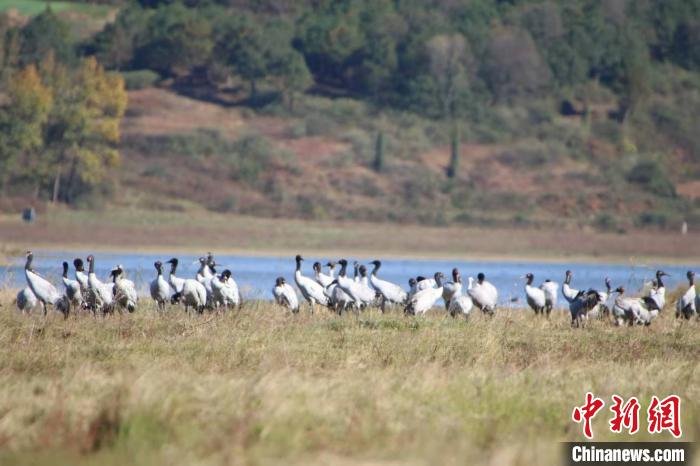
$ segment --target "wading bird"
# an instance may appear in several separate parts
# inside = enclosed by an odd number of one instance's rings
[[[477,281],[472,285],[468,291],[468,294],[471,298],[473,302],[481,311],[490,315],[493,315],[495,311],[498,299],[498,293],[496,287],[486,280],[484,273],[479,273],[477,276]]]
[[[287,284],[284,277],[278,277],[275,282],[272,292],[276,303],[291,310],[294,314],[299,312],[299,302],[295,290],[291,285]]]
[[[60,312],[67,318],[70,311],[70,305],[69,300],[58,292],[54,285],[34,271],[32,268],[33,254],[31,251],[27,251],[26,255],[25,272],[25,276],[28,286],[38,301],[41,305],[43,314],[47,316],[47,306],[51,306],[56,310]]]
[[[387,303],[392,304],[404,304],[408,298],[408,294],[397,284],[384,280],[380,279],[377,274],[382,264],[380,260],[375,260],[370,263],[374,266],[370,276],[370,284],[381,296],[381,310],[384,311]]]
[[[169,301],[173,293],[168,282],[163,276],[163,265],[161,261],[155,261],[154,266],[157,272],[157,276],[150,284],[150,293],[152,298],[157,304],[158,310],[165,310],[166,302]]]
[[[295,281],[304,298],[306,299],[310,306],[312,314],[314,309],[314,305],[317,303],[324,306],[329,306],[330,302],[330,298],[325,293],[324,287],[311,278],[303,276],[301,272],[301,265],[304,259],[300,254],[295,257],[296,264],[295,275]]]

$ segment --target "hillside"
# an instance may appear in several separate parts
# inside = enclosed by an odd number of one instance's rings
[[[81,210],[117,206],[185,212],[202,208],[218,213],[290,218],[489,227],[581,228],[620,233],[642,228],[678,231],[685,221],[693,232],[700,226],[700,137],[695,120],[700,111],[700,55],[695,40],[700,32],[700,1],[601,2],[579,0],[563,6],[554,2],[466,0],[429,5],[396,1],[274,2],[223,1],[218,3],[139,1],[96,5],[79,2],[56,2],[44,11],[28,0],[15,7],[2,1],[2,116],[0,211],[11,212],[30,204],[42,210],[49,199]]]

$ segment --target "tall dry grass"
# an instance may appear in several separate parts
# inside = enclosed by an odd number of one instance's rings
[[[111,318],[19,316],[6,294],[0,309],[0,464],[212,464],[550,464],[560,461],[560,441],[582,439],[580,427],[570,420],[571,411],[589,389],[609,403],[610,394],[639,397],[645,410],[649,396],[676,393],[682,397],[684,440],[694,440],[700,431],[699,389],[700,323],[676,321],[668,310],[649,328],[616,328],[598,320],[582,330],[571,329],[564,311],[547,320],[523,311],[500,311],[493,320],[476,315],[468,321],[443,317],[438,311],[422,319],[375,312],[337,317],[321,312],[293,316],[267,303],[249,303],[243,310],[222,315],[187,316],[175,308],[160,316],[149,303],[132,315]],[[619,439],[606,429],[608,407],[593,422],[597,440]],[[638,433],[633,439],[650,440],[648,433]]]

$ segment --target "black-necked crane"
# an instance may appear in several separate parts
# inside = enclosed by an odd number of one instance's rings
[[[33,253],[27,250],[26,256],[25,271],[25,276],[28,286],[41,305],[43,314],[47,316],[47,306],[53,306],[54,309],[60,312],[67,318],[70,311],[70,304],[68,299],[59,293],[55,286],[32,269]]]
[[[689,287],[679,299],[676,304],[676,317],[685,317],[683,318],[688,319],[697,314],[697,294],[695,288],[695,273],[692,271],[688,271],[686,275],[689,283]]]
[[[272,292],[276,303],[291,310],[294,314],[299,312],[299,304],[297,295],[293,287],[287,283],[284,277],[277,277]]]
[[[437,272],[434,276],[436,287],[430,287],[420,290],[411,297],[409,299],[404,309],[404,313],[415,315],[420,314],[424,314],[433,307],[438,300],[442,298],[443,291],[442,282],[444,276],[441,272]]]
[[[81,285],[79,281],[70,279],[68,276],[69,264],[65,260],[62,264],[63,268],[62,277],[62,281],[65,289],[65,293],[71,303],[75,308],[84,307],[84,302],[81,290]]]
[[[477,276],[477,281],[472,285],[468,291],[468,294],[471,298],[473,302],[481,311],[490,315],[494,314],[498,300],[498,292],[495,286],[485,279],[485,274],[479,273]]]
[[[308,301],[313,314],[314,306],[317,303],[324,306],[329,306],[330,302],[330,298],[325,293],[324,287],[311,278],[303,276],[301,270],[301,265],[303,261],[303,257],[300,254],[295,257],[296,264],[295,275],[295,281],[304,298]]]
[[[461,294],[462,286],[462,281],[460,273],[458,268],[452,268],[452,275],[453,281],[443,283],[443,294],[442,296],[446,310],[448,310],[450,302],[453,296],[458,296]]]
[[[532,273],[528,273],[522,278],[526,278],[525,288],[526,300],[529,306],[534,310],[535,314],[540,314],[545,312],[546,301],[545,292],[540,288],[533,286],[534,275]]]
[[[153,300],[156,301],[158,309],[162,311],[166,308],[166,303],[170,300],[173,293],[170,285],[163,275],[163,265],[161,261],[156,261],[154,264],[157,274],[156,278],[150,282],[150,293]]]
[[[549,316],[552,310],[556,307],[558,299],[558,292],[559,284],[549,279],[547,279],[540,285],[540,289],[544,292],[545,298],[545,311],[547,316]]]
[[[113,283],[104,283],[97,278],[95,271],[95,259],[93,255],[89,255],[86,259],[89,265],[88,278],[88,285],[89,289],[94,296],[95,302],[93,312],[100,311],[104,313],[112,311],[113,299]]]
[[[36,306],[38,305],[38,301],[35,294],[34,294],[29,286],[27,286],[19,291],[16,296],[16,305],[18,309],[21,313],[31,313]]]
[[[387,303],[392,304],[405,304],[409,295],[397,284],[381,279],[377,276],[379,270],[382,264],[378,259],[371,262],[374,267],[371,273],[369,281],[371,286],[381,295],[381,308],[383,312]]]
[[[111,273],[113,281],[113,294],[116,304],[120,306],[120,308],[125,309],[130,313],[134,312],[138,303],[138,296],[134,282],[124,277],[124,270],[122,265],[118,265]]]

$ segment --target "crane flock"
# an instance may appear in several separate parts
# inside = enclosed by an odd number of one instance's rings
[[[353,262],[353,277],[348,276],[349,262],[345,259],[327,262],[328,273],[324,273],[321,262],[313,263],[313,276],[305,276],[302,271],[303,257],[299,254],[295,258],[294,283],[312,313],[320,306],[338,314],[350,311],[358,313],[370,308],[377,308],[384,312],[393,307],[400,308],[406,315],[422,315],[436,307],[441,299],[445,311],[453,317],[469,317],[475,308],[492,317],[498,305],[498,290],[479,272],[475,280],[468,276],[466,287],[457,268],[452,269],[450,281],[439,271],[429,278],[419,276],[408,279],[408,289],[379,277],[382,261],[370,261],[371,273],[364,264]],[[605,277],[603,290],[573,288],[573,272],[567,269],[562,286],[548,278],[537,287],[533,273],[523,275],[525,300],[535,314],[548,317],[557,304],[559,290],[568,304],[572,326],[583,327],[589,319],[608,319],[615,325],[650,325],[666,305],[665,271],[657,271],[650,290],[644,296],[628,297],[622,285],[613,290],[611,280]],[[95,256],[89,255],[86,259],[89,269],[86,275],[81,257],[73,260],[74,278],[69,277],[69,262],[63,262],[62,278],[63,292],[33,269],[33,254],[28,250],[24,270],[27,286],[18,292],[16,302],[18,309],[24,312],[40,306],[45,316],[49,307],[67,317],[72,309],[91,311],[94,315],[137,311],[139,299],[134,282],[128,279],[122,265],[117,265],[109,272],[110,281],[102,282],[95,273]],[[166,276],[163,261],[154,262],[156,274],[149,286],[150,295],[160,312],[170,305],[181,304],[186,311],[224,310],[236,308],[242,304],[239,288],[229,269],[217,273],[218,264],[209,252],[206,257],[199,258],[199,268],[194,278],[177,277],[178,259],[173,258],[164,263],[171,266]],[[677,318],[690,319],[698,315],[700,297],[695,290],[695,272],[687,271],[688,288],[675,303]],[[298,314],[301,307],[297,291],[282,276],[278,276],[271,291],[276,304]]]

